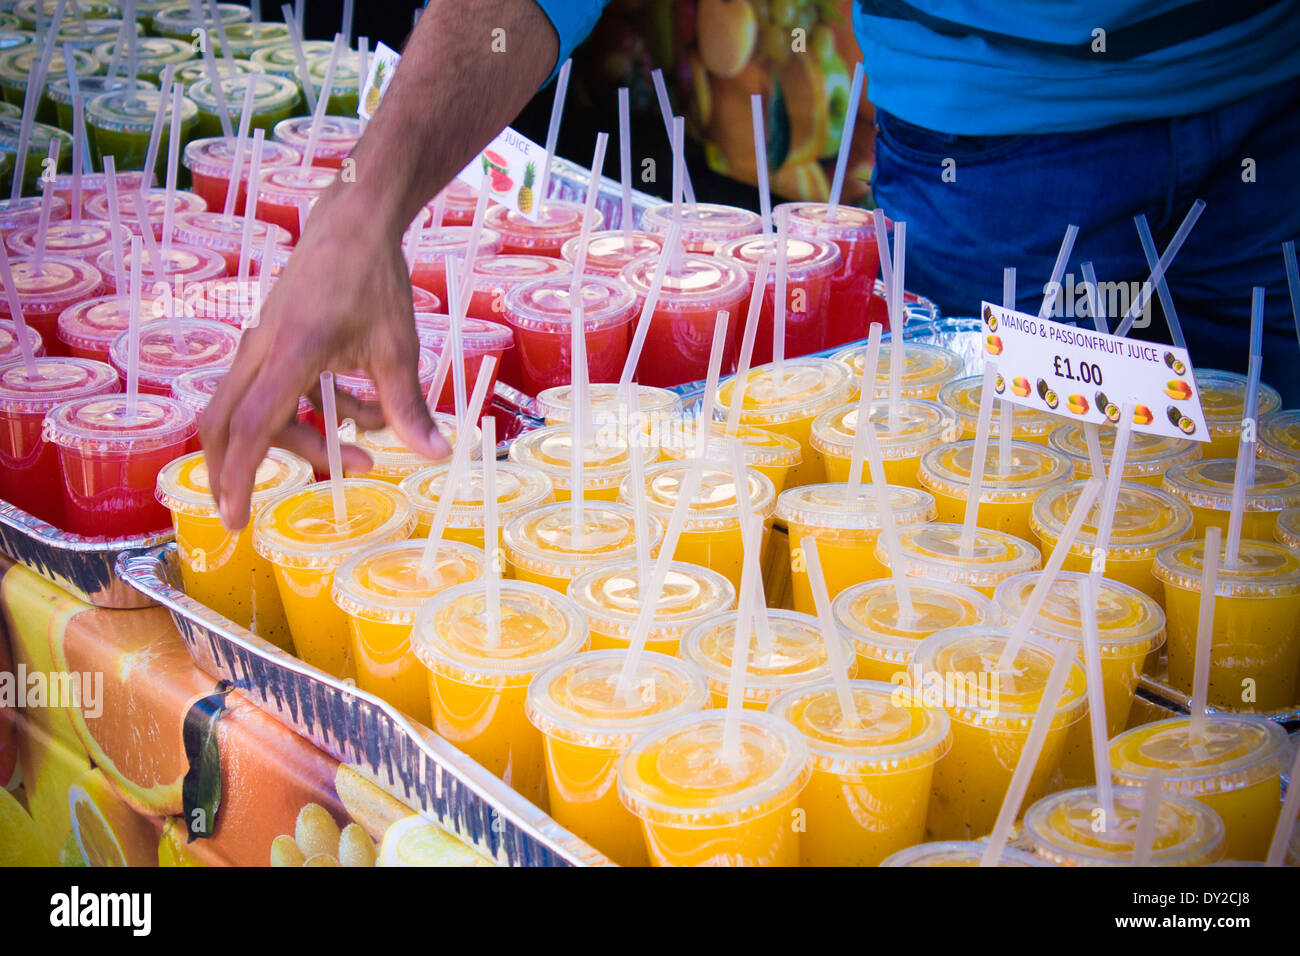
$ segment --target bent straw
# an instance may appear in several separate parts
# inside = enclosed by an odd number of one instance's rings
[[[244,157],[247,149],[255,86],[252,82],[246,85],[232,163],[232,174],[229,181],[223,208],[223,217],[227,225],[232,224],[237,200],[238,189],[242,181],[242,170]]]
[[[1177,314],[1175,304],[1162,270],[1155,282],[1157,293],[1168,323],[1173,343],[1180,348],[1186,348],[1186,343]],[[1135,217],[1135,222],[1148,268],[1154,271],[1158,263],[1157,248],[1144,213]]]
[[[997,364],[991,360],[986,363],[983,375],[978,421],[968,483],[968,494],[959,545],[963,556],[969,556],[973,551],[982,493],[994,394],[994,383],[997,372]],[[892,347],[897,350],[898,342],[892,342]]]
[[[1235,469],[1224,563],[1228,567],[1234,567],[1238,561],[1244,517],[1246,495],[1255,482],[1256,438],[1260,380],[1262,368],[1262,335],[1264,300],[1264,287],[1255,287],[1253,291],[1249,362],[1240,441]]]
[[[260,190],[261,163],[264,149],[264,132],[261,128],[254,130],[249,169],[249,176],[244,209],[244,217],[237,270],[237,275],[241,282],[246,281],[249,273],[253,234],[257,202]]]
[[[1152,286],[1162,278],[1185,241],[1205,208],[1205,202],[1197,198],[1168,246],[1141,289],[1137,298],[1130,304],[1130,308],[1114,331],[1117,336],[1125,336],[1132,327],[1139,312],[1143,310],[1150,298]],[[1182,337],[1180,328],[1175,334],[1176,343]],[[1179,347],[1185,348],[1185,340]],[[1171,326],[1171,334],[1176,331]]]
[[[867,427],[874,402],[874,385],[878,367],[882,332],[879,324],[873,322],[870,327],[858,402],[854,442],[851,454],[848,488],[848,500],[857,500],[863,479],[863,467],[867,450]],[[873,482],[885,483],[884,473],[875,471],[873,464],[871,473]]]
[[[106,154],[103,161],[110,228],[115,284],[114,289],[120,290],[126,287],[123,241],[121,235],[121,228],[119,202],[117,190],[117,177],[114,157]]]
[[[765,286],[771,263],[765,255],[758,263],[749,303],[736,373],[732,379],[732,394],[727,416],[726,433],[730,437],[738,434],[740,418],[752,362],[753,350],[757,333],[758,319],[763,300]]]
[[[1054,663],[1031,727],[1020,754],[995,824],[980,862],[980,866],[996,866],[1006,846],[1007,839],[1018,815],[1056,710],[1068,679],[1070,667],[1075,659],[1064,646],[1058,645],[1054,648]]]
[[[27,326],[17,288],[13,277],[10,259],[4,244],[0,241],[0,278],[3,282],[3,289],[15,328],[25,372],[29,380],[35,379],[37,375],[34,350],[29,338]]]
[[[173,238],[175,195],[177,183],[181,130],[182,89],[179,84],[174,84],[172,90],[172,99],[165,187],[166,200],[164,210],[162,244],[162,257],[165,263],[170,261]]]
[[[1098,585],[1090,576],[1084,576],[1079,583],[1079,592],[1085,669],[1095,777],[1100,803],[1108,823],[1114,818],[1113,789],[1108,751],[1109,747],[1099,631],[1097,620],[1097,609],[1099,597]]]
[[[1286,795],[1281,812],[1273,833],[1266,859],[1267,865],[1274,867],[1283,865],[1300,808],[1300,751],[1298,749],[1290,770]]]
[[[303,175],[309,170],[315,155],[324,118],[332,91],[336,68],[343,43],[342,34],[336,34],[333,40],[331,51],[322,83],[322,88],[312,118],[300,168]]]
[[[750,97],[756,168],[757,184],[759,192],[761,215],[763,227],[763,235],[769,237],[773,235],[773,221],[770,191],[767,148],[763,102],[761,94],[755,93]]]
[[[706,458],[719,381],[722,360],[725,349],[725,342],[729,327],[729,312],[720,309],[716,316],[705,387],[702,397],[700,414],[697,423],[695,438],[695,458]]]
[[[826,650],[836,696],[841,710],[841,721],[852,727],[861,727],[861,722],[849,683],[848,666],[831,607],[831,603],[815,537],[810,534],[800,538],[799,546],[802,550],[806,566],[817,616]]]
[[[1189,706],[1189,736],[1193,742],[1204,741],[1207,716],[1208,690],[1212,653],[1214,610],[1220,567],[1221,528],[1213,526],[1207,529],[1203,553],[1203,563],[1198,611],[1196,652],[1194,662],[1193,691]]]
[[[631,183],[630,116],[629,91],[627,87],[620,87],[618,93],[621,206],[620,223],[624,236],[624,248],[627,252],[631,246],[633,226],[632,188]]]
[[[302,24],[293,14],[292,6],[286,3],[281,5],[281,11],[289,31],[296,62],[296,72],[303,91],[309,115],[315,113],[316,105],[316,99],[303,46]]]
[[[999,434],[998,438],[999,458],[999,474],[1004,477],[1009,474],[1012,462],[1014,427],[1014,404],[1005,398],[999,401]],[[1013,266],[1003,269],[1003,308],[1014,311],[1016,300],[1016,270]]]
[[[338,433],[338,423],[333,373],[327,370],[320,374],[320,390],[322,401],[322,414],[324,419],[330,487],[334,521],[336,525],[347,522],[347,512],[340,440]]]
[[[652,73],[652,80],[663,123],[670,143],[673,139],[673,113],[661,69],[654,69]],[[683,169],[682,186],[687,204],[695,206],[696,200],[688,170]]]
[[[1098,583],[1103,576],[1118,498],[1123,482],[1123,475],[1132,427],[1135,402],[1131,397],[1123,403],[1120,422],[1117,427],[1107,477],[1107,481],[1098,522],[1090,574]]]
[[[54,175],[43,175],[41,179],[42,185],[42,193],[36,240],[33,259],[33,271],[40,274],[44,262],[53,195]],[[51,137],[47,157],[47,168],[56,171],[60,145],[58,139]]]
[[[481,456],[483,465],[484,540],[487,561],[483,572],[486,589],[485,610],[488,644],[493,647],[498,646],[500,633],[500,588],[498,554],[500,549],[497,493],[496,482],[496,419],[490,412],[481,418]]]
[[[635,546],[638,582],[649,581],[651,570],[650,547],[651,523],[647,498],[643,446],[633,423],[632,410],[638,407],[637,385],[629,382],[624,391],[624,397],[629,413],[629,425],[627,432],[629,455],[631,494],[634,516]]]
[[[126,411],[128,420],[134,421],[136,417],[139,388],[139,378],[141,322],[141,275],[142,269],[140,236],[133,235],[131,240],[129,294],[126,396],[127,400]]]
[[[167,99],[170,94],[175,70],[175,64],[167,64],[161,75],[157,106],[155,111],[145,158],[142,168],[142,174],[139,189],[142,193],[155,183],[156,177],[157,154],[159,149]]]
[[[547,200],[551,167],[558,140],[558,132],[560,128],[572,63],[571,58],[565,60],[558,72],[545,145],[545,155],[537,189],[538,209]],[[592,170],[599,176],[599,170]]]
[[[891,431],[897,431],[901,424],[901,411],[900,404],[905,353],[904,338],[905,313],[904,300],[904,282],[906,222],[895,222],[894,244],[890,290],[889,315],[891,329],[889,425]]]
[[[653,272],[650,286],[642,306],[633,337],[619,380],[619,386],[625,385],[633,379],[638,362],[646,340],[671,257],[666,251],[680,245],[681,224],[675,221],[670,227],[666,237],[663,250]]]
[[[1159,811],[1162,800],[1165,777],[1165,770],[1154,767],[1144,783],[1141,808],[1134,839],[1132,865],[1136,867],[1150,866],[1153,858]],[[1113,819],[1112,809],[1107,809],[1106,821]],[[1107,777],[1107,786],[1111,783]]]
[[[1300,266],[1297,262],[1296,246],[1294,241],[1289,241],[1283,244],[1283,253],[1291,305],[1296,326],[1298,340],[1300,340]]]
[[[864,78],[863,63],[860,61],[855,65],[846,112],[846,117],[828,200],[827,219],[832,222],[837,221],[839,204],[846,173],[853,133],[856,127],[856,121]]]

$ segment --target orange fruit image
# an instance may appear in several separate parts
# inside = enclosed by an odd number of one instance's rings
[[[816,159],[820,153],[828,135],[830,120],[830,107],[826,81],[822,68],[812,55],[796,55],[780,68],[779,81],[784,94],[790,129],[790,145],[784,164],[799,165]]]
[[[158,832],[155,819],[138,813],[120,794],[101,770],[97,768],[86,773],[67,791],[76,849],[87,866],[98,867],[153,866],[157,864]]]
[[[716,151],[722,155],[721,172],[747,182],[756,181],[753,129],[750,96],[755,93],[763,94],[765,102],[770,98],[770,79],[757,63],[751,62],[736,77],[726,78],[714,75],[710,80],[711,106],[707,145],[711,155]]]
[[[752,58],[758,39],[758,23],[752,6],[745,0],[701,0],[697,13],[697,40],[700,57],[708,72],[727,79],[736,76]]]

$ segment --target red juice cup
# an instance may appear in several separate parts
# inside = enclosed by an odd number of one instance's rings
[[[546,388],[571,382],[571,337],[570,276],[553,276],[520,284],[507,294],[505,301],[505,319],[514,331],[521,390],[530,395],[536,395]],[[583,277],[580,289],[583,306],[584,327],[590,383],[618,381],[630,344],[631,328],[636,312],[636,298],[633,291],[623,280],[612,277],[592,275]]]
[[[319,196],[334,180],[339,173],[335,170],[314,166],[303,172],[299,166],[287,167],[276,167],[261,173],[256,205],[256,218],[278,225],[287,230],[295,243],[299,237],[299,208],[301,203],[313,204]]]
[[[63,499],[59,492],[58,452],[43,438],[43,424],[47,413],[58,404],[75,399],[115,392],[121,387],[116,371],[106,363],[66,357],[44,357],[36,359],[36,376],[29,376],[22,360],[0,364],[0,498],[57,527],[63,525]]]
[[[200,247],[186,246],[174,242],[167,260],[164,264],[165,274],[160,279],[154,272],[152,258],[146,255],[142,257],[142,286],[153,291],[160,281],[175,286],[222,277],[228,274],[226,259],[221,253]],[[117,292],[112,251],[104,251],[96,262],[104,275],[104,286],[108,292]],[[124,276],[129,286],[131,275],[130,261],[125,261],[124,266]]]
[[[626,266],[633,261],[646,255],[657,254],[662,250],[663,237],[656,234],[634,230],[627,234],[620,230],[602,230],[591,235],[587,252],[586,273],[618,276]],[[576,261],[581,236],[566,241],[561,249],[561,257],[571,264]],[[630,241],[625,241],[625,237],[630,237]]]
[[[146,213],[156,239],[161,240],[167,199],[166,189],[154,187],[145,193],[145,203]],[[118,222],[136,234],[143,235],[137,214],[136,193],[118,190]],[[195,193],[177,189],[174,193],[174,215],[204,211],[208,208],[206,201]],[[110,222],[107,192],[94,194],[85,201],[85,210],[87,217]]]
[[[830,240],[792,237],[786,238],[787,276],[787,300],[785,334],[785,356],[792,358],[823,350],[826,346],[829,298],[832,278],[839,270],[841,257],[838,247]],[[773,337],[776,281],[776,239],[759,235],[732,240],[717,250],[716,257],[736,264],[747,271],[752,284],[760,259],[767,256],[770,264],[758,324],[752,362],[757,365],[773,361]],[[743,319],[732,323],[738,345],[743,337]]]
[[[867,305],[867,325],[880,324],[888,328],[889,324],[887,291],[882,280],[877,280],[872,296]],[[917,294],[904,291],[903,298],[905,321],[910,321],[913,315],[931,319],[938,317],[938,310],[932,301]]]
[[[169,511],[157,501],[154,492],[159,471],[175,458],[198,449],[195,415],[190,409],[167,396],[139,394],[133,416],[128,409],[128,395],[116,394],[74,400],[57,405],[46,417],[43,437],[57,448],[62,492],[64,496],[64,529],[80,535],[119,538],[165,531],[172,525]]]
[[[730,313],[729,328],[741,327],[753,279],[738,263],[709,255],[688,253],[681,256],[680,271],[675,275],[670,268],[666,272],[638,364],[636,378],[640,384],[667,387],[706,378],[717,311],[726,310]],[[653,254],[628,264],[621,277],[636,293],[638,314],[643,307],[659,257]],[[737,335],[728,335],[725,341],[721,372],[727,375],[735,369]]]
[[[537,278],[572,275],[571,265],[565,260],[546,256],[510,254],[475,260],[473,288],[467,314],[471,317],[501,323],[505,322],[505,297],[515,286]],[[506,351],[498,370],[498,379],[514,388],[522,390],[522,376],[516,349]]]
[[[239,331],[220,322],[198,319],[179,319],[172,321],[153,321],[141,329],[139,347],[139,386],[142,393],[170,396],[172,384],[178,375],[197,368],[228,367],[233,361],[240,339]],[[124,332],[113,343],[109,354],[112,362],[125,379],[128,357],[128,333]],[[173,326],[179,327],[185,351],[178,350],[173,334]]]
[[[442,194],[445,198],[443,213],[443,225],[471,225],[477,202],[477,192],[459,179],[454,179],[443,189]],[[436,197],[418,212],[412,225],[423,227],[431,225]],[[489,199],[489,206],[493,205]]]
[[[233,275],[237,273],[244,228],[243,216],[233,216],[228,221],[221,212],[206,211],[186,213],[174,217],[173,240],[185,246],[203,248],[219,253],[225,261],[227,272]],[[282,227],[254,219],[251,242],[253,247],[263,247],[269,230],[272,234],[274,243],[281,248],[289,246],[293,238]]]
[[[111,223],[90,219],[84,219],[79,222],[64,220],[49,223],[45,238],[45,254],[66,258],[80,259],[93,264],[105,250],[112,249]],[[40,225],[33,225],[11,232],[5,239],[5,246],[11,256],[29,256],[35,253],[39,237]],[[125,248],[129,248],[130,231],[125,226],[119,226],[119,235]]]
[[[56,334],[63,347],[63,354],[110,363],[111,344],[129,327],[129,298],[125,295],[110,294],[83,300],[65,310],[58,317]],[[157,309],[159,298],[147,293],[142,295],[142,321],[152,321],[161,314]]]
[[[99,295],[105,288],[104,276],[95,266],[82,260],[46,256],[38,272],[31,256],[11,258],[13,276],[26,324],[41,334],[47,354],[65,355],[65,348],[57,337],[58,316],[66,309],[80,301]],[[7,298],[0,295],[0,318],[12,318]]]
[[[39,224],[42,204],[42,196],[24,196],[17,199],[0,200],[0,237],[6,237],[12,232]],[[69,219],[69,201],[55,196],[51,203],[50,222]]]
[[[206,408],[220,383],[224,378],[229,369],[225,366],[200,368],[181,373],[171,382],[171,397],[190,408],[199,417]],[[298,422],[310,423],[313,408],[309,400],[303,395],[299,400],[297,416]]]
[[[87,202],[92,196],[104,193],[107,187],[107,174],[83,171],[81,179],[81,207],[84,216],[90,216],[86,206]],[[67,204],[68,214],[59,218],[68,218],[73,203],[73,176],[69,173],[60,173],[55,176],[51,186],[53,196]],[[138,192],[143,181],[144,173],[137,171],[119,171],[115,177],[118,194],[124,194],[129,191]]]
[[[717,204],[699,203],[693,206],[683,205],[682,228],[682,240],[687,252],[710,254],[726,243],[740,237],[756,235],[762,231],[762,220],[757,214],[743,208]],[[646,231],[666,236],[673,223],[673,203],[665,203],[649,208],[643,213],[641,227]]]
[[[445,226],[439,230],[430,230],[415,237],[414,241],[407,244],[411,258],[411,281],[413,285],[426,289],[444,302],[449,302],[446,279],[446,262],[448,257],[457,257],[463,261],[468,253],[472,227],[462,226]],[[502,236],[491,229],[485,228],[481,230],[475,260],[497,255],[502,249]]]
[[[19,343],[17,325],[10,319],[2,319],[0,323],[0,364],[5,363],[21,358],[22,351]],[[41,356],[46,354],[43,341],[38,331],[28,326],[25,330],[34,355]]]
[[[490,208],[485,215],[485,225],[499,234],[503,243],[502,252],[509,254],[531,254],[559,258],[564,243],[581,232],[584,205],[576,202],[546,199],[539,203],[537,221],[533,222],[505,206],[500,205]],[[600,230],[604,224],[604,214],[596,208],[593,212],[592,232]]]
[[[411,288],[413,307],[415,314],[446,314],[443,309],[443,301],[429,291],[413,285]]]
[[[360,401],[369,402],[377,402],[379,395],[375,382],[363,372],[358,370],[346,373],[336,372],[334,379],[336,388],[351,395]],[[433,381],[437,363],[437,357],[426,348],[420,347],[417,368],[421,394],[426,394]]]
[[[180,288],[179,300],[184,317],[217,321],[241,330],[245,322],[252,317],[257,305],[258,279],[242,280],[235,276],[227,276],[195,282],[184,283]],[[270,278],[267,285],[273,285],[275,280]]]
[[[796,237],[821,239],[835,243],[841,254],[840,266],[831,279],[825,347],[833,347],[866,338],[868,332],[867,308],[874,289],[880,263],[873,218],[870,212],[855,206],[839,206],[834,220],[829,219],[830,205],[818,202],[793,202],[779,205],[776,210],[787,210],[789,234]],[[886,220],[887,233],[892,236],[892,221]]]
[[[361,136],[360,120],[356,117],[326,115],[322,119],[318,132],[318,137],[312,160],[312,165],[336,170],[341,168],[343,161],[351,152]],[[273,132],[274,142],[296,150],[299,155],[299,164],[307,146],[312,119],[309,115],[281,120],[275,126]]]
[[[478,372],[484,358],[490,355],[498,361],[494,369],[499,369],[502,357],[514,345],[514,334],[510,327],[503,324],[466,317],[462,327],[462,351],[466,386],[477,381]],[[450,337],[450,318],[446,314],[417,313],[415,317],[416,329],[422,347],[439,357]],[[437,401],[437,409],[441,411],[454,411],[454,395],[452,375],[449,371]],[[494,370],[487,393],[489,405],[499,375]]]
[[[187,144],[183,152],[182,163],[190,173],[193,191],[204,199],[209,210],[223,211],[234,167],[235,138],[207,137],[194,140]],[[274,168],[296,168],[301,165],[302,154],[292,146],[273,141],[264,142],[260,170],[264,171]],[[246,144],[241,163],[240,182],[236,200],[235,213],[242,215],[246,201],[247,183],[251,165],[251,141]]]

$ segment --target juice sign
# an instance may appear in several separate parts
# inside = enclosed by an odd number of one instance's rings
[[[1187,350],[1096,332],[983,302],[981,310],[984,352],[997,365],[996,393],[1013,403],[1086,423],[1117,424],[1124,401],[1134,400],[1133,430],[1175,438],[1210,441],[1192,367]]]
[[[536,221],[540,196],[535,195],[546,154],[544,148],[507,126],[472,163],[469,163],[456,177],[475,190],[488,189],[491,200],[507,206],[531,221]]]
[[[398,53],[381,42],[377,46],[369,58],[368,71],[363,83],[358,101],[358,116],[367,121],[372,118],[379,105],[383,95],[387,89],[401,57]]]

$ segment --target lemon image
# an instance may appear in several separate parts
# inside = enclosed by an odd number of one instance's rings
[[[379,853],[378,865],[386,867],[426,867],[483,866],[490,864],[470,848],[418,814],[413,814],[393,824],[385,834]]]
[[[42,843],[39,832],[33,820],[13,795],[0,787],[0,867],[35,866],[48,866],[53,862],[46,846]]]

